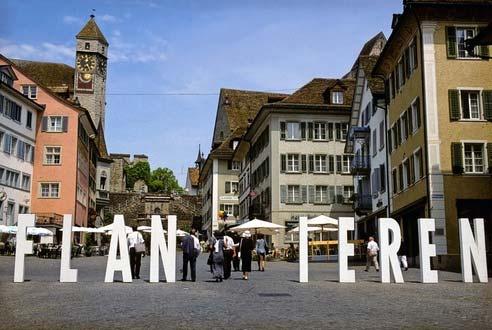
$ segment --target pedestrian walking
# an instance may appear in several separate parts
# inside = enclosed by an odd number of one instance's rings
[[[144,240],[141,233],[137,231],[137,227],[133,227],[133,232],[127,236],[127,241],[129,249],[130,265],[131,269],[132,279],[140,279],[139,273],[140,273],[141,262],[142,254],[145,253],[145,247]]]
[[[252,251],[255,247],[252,239],[251,238],[251,234],[249,231],[245,231],[242,235],[242,238],[240,244],[240,249],[241,266],[243,274],[243,279],[248,281],[248,276],[251,271]]]
[[[365,271],[368,272],[371,265],[373,263],[375,268],[379,273],[378,255],[379,248],[377,243],[374,241],[374,237],[371,236],[367,245],[367,258],[366,267]]]
[[[267,252],[267,248],[265,239],[263,234],[258,234],[258,238],[256,241],[256,253],[258,257],[258,271],[264,271],[265,269],[265,261]]]
[[[196,230],[192,229],[190,235],[185,236],[181,244],[183,252],[183,274],[182,281],[186,281],[188,272],[188,262],[190,265],[191,279],[192,283],[196,281],[196,260],[200,252],[201,247],[198,239],[196,236]]]
[[[224,243],[222,234],[217,231],[214,234],[214,242],[213,246],[212,271],[213,275],[217,282],[222,282],[224,277],[224,267],[223,269],[224,261]]]
[[[227,231],[223,238],[224,246],[224,279],[226,279],[230,278],[231,274],[231,264],[233,259],[234,251],[234,240],[230,237],[231,233]]]
[[[404,271],[407,271],[408,269],[408,265],[407,258],[408,248],[405,240],[402,240],[401,243],[398,253],[400,260],[401,266],[403,267]]]

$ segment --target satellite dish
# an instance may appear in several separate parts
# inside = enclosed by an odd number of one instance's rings
[[[6,200],[7,198],[7,193],[5,191],[1,191],[3,192],[0,192],[0,202],[2,202]]]

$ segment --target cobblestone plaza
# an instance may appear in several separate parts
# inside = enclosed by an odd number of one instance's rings
[[[79,283],[58,283],[60,260],[26,257],[26,283],[13,283],[14,257],[0,257],[0,289],[1,321],[3,329],[18,328],[119,328],[127,327],[142,328],[209,328],[224,327],[250,329],[257,328],[469,328],[482,329],[491,327],[492,284],[463,284],[459,273],[439,272],[439,284],[418,284],[418,269],[411,269],[404,273],[405,284],[379,284],[379,274],[372,270],[367,274],[362,266],[355,266],[357,283],[353,284],[338,284],[336,263],[309,263],[309,283],[298,284],[298,263],[270,262],[265,272],[252,272],[249,281],[243,281],[239,272],[233,273],[232,278],[222,283],[215,283],[207,271],[206,257],[202,255],[197,264],[197,282],[148,283],[149,257],[143,258],[141,279],[131,283],[121,283],[121,273],[116,273],[116,283],[103,283],[107,257],[74,258],[71,267],[79,269]],[[181,255],[177,257],[177,278],[180,279]]]

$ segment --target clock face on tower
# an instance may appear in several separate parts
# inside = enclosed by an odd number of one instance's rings
[[[96,59],[94,55],[84,54],[80,54],[77,60],[77,68],[80,72],[87,73],[92,72],[94,69],[96,65]]]

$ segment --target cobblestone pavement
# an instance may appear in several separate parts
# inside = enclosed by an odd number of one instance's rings
[[[310,283],[298,283],[298,263],[270,262],[265,272],[252,272],[249,281],[242,281],[240,272],[233,273],[232,278],[222,283],[214,283],[207,271],[206,256],[201,255],[197,265],[198,282],[148,283],[149,257],[143,259],[141,279],[130,283],[103,283],[107,257],[75,258],[71,267],[79,269],[79,283],[58,283],[60,260],[39,259],[34,257],[26,258],[26,282],[13,284],[14,257],[0,257],[0,323],[3,329],[16,328],[188,328],[211,328],[222,327],[248,329],[261,328],[466,328],[484,329],[492,327],[492,284],[465,284],[460,282],[461,274],[443,272],[439,273],[440,284],[417,284],[418,270],[414,269],[404,272],[405,284],[379,284],[379,274],[373,271],[366,273],[361,266],[355,266],[357,284],[338,284],[336,263],[310,263]],[[180,280],[180,259],[178,254],[177,277]],[[115,280],[121,280],[121,276],[117,273]]]

